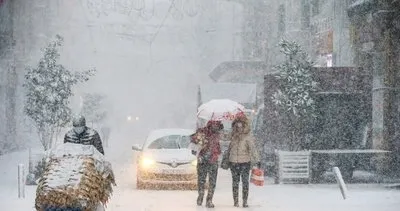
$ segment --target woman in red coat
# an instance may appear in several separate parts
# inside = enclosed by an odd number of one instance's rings
[[[198,129],[195,134],[192,138],[192,143],[200,145],[200,149],[197,155],[198,162],[197,163],[198,185],[198,192],[197,205],[201,207],[205,192],[205,186],[207,175],[209,176],[209,182],[208,193],[206,199],[206,207],[213,208],[214,206],[213,202],[212,202],[217,180],[218,170],[218,158],[221,153],[221,149],[220,144],[221,136],[220,132],[223,128],[222,122],[218,121],[209,121],[206,126],[206,127]]]

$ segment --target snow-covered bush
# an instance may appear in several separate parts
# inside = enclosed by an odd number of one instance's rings
[[[297,150],[301,148],[306,136],[306,129],[311,123],[316,116],[316,109],[315,102],[313,98],[313,94],[316,91],[317,83],[313,80],[311,71],[313,63],[306,52],[304,52],[300,45],[295,42],[291,42],[283,39],[279,44],[281,51],[285,56],[285,60],[274,68],[279,72],[276,76],[278,83],[278,90],[273,94],[272,99],[276,109],[276,111],[281,117],[290,137],[289,146],[291,150]]]
[[[44,50],[44,55],[39,61],[37,67],[29,67],[25,77],[25,81],[24,86],[26,90],[25,114],[32,120],[37,130],[41,142],[45,151],[52,147],[54,139],[63,127],[70,121],[71,115],[71,110],[69,106],[70,101],[69,100],[73,94],[72,89],[77,83],[86,81],[95,73],[95,69],[81,72],[73,72],[67,69],[62,65],[58,63],[60,55],[58,49],[63,45],[63,39],[61,36],[57,35],[55,40],[50,43]]]

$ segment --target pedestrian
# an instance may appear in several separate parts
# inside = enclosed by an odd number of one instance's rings
[[[104,151],[102,143],[101,138],[97,131],[93,129],[86,126],[86,121],[85,117],[81,116],[77,116],[79,117],[74,117],[73,122],[73,128],[65,134],[64,141],[64,143],[71,143],[87,145],[93,145],[100,153],[104,155]]]
[[[220,142],[221,136],[220,132],[223,128],[222,122],[218,121],[209,121],[205,127],[197,130],[195,135],[192,138],[192,143],[201,145],[199,151],[197,154],[197,164],[198,186],[198,192],[197,205],[200,206],[202,205],[205,193],[205,187],[207,175],[208,175],[209,179],[208,193],[206,199],[206,208],[214,208],[213,200],[213,196],[215,191],[217,179],[218,171],[218,159],[221,152]]]
[[[255,139],[250,130],[250,125],[249,121],[245,115],[241,115],[235,119],[232,123],[232,131],[230,137],[231,142],[229,147],[230,152],[229,156],[230,166],[232,177],[232,188],[234,203],[234,207],[239,207],[239,183],[242,179],[242,193],[243,207],[248,207],[249,183],[250,172],[252,166],[260,166],[260,161],[259,154],[256,147],[255,143]]]

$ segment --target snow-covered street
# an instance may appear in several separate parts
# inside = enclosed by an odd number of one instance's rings
[[[350,197],[348,200],[343,200],[336,185],[266,185],[265,187],[259,188],[251,185],[250,206],[249,210],[295,211],[313,211],[328,210],[353,211],[360,210],[367,211],[380,210],[393,211],[398,210],[400,203],[400,191],[386,190],[376,185],[353,185],[349,187]],[[203,210],[207,209],[204,207],[198,207],[195,205],[196,191],[179,191],[171,190],[165,191],[149,190],[145,191],[139,190],[135,190],[133,177],[129,170],[121,170],[117,176],[121,185],[117,188],[108,210],[113,211],[120,211],[133,209],[147,211],[174,210],[178,211]],[[232,193],[230,187],[230,175],[228,171],[220,170],[219,173],[218,184],[214,201],[216,206],[215,210],[235,210],[239,208],[233,207]]]
[[[333,184],[327,185],[275,185],[270,181],[262,188],[251,186],[251,190],[249,202],[250,206],[249,210],[290,211],[315,211],[326,210],[355,211],[359,210],[366,211],[397,211],[400,204],[400,190],[383,188],[383,185],[374,184],[370,185],[351,185],[348,187],[349,191],[349,199],[343,200],[337,186]],[[196,191],[164,190],[136,190],[135,185],[135,175],[133,163],[133,153],[128,146],[124,144],[120,144],[118,148],[106,148],[107,158],[112,162],[117,181],[113,196],[108,206],[107,211],[125,211],[129,210],[150,211],[172,210],[177,211],[206,210],[206,207],[198,207],[195,205]],[[23,211],[34,210],[35,186],[26,186],[26,199],[18,199],[17,184],[17,167],[18,163],[23,163],[27,166],[28,155],[27,151],[4,155],[0,157],[0,165],[1,169],[0,176],[0,202],[4,210],[19,210]],[[230,185],[231,179],[228,171],[220,169],[219,173],[217,190],[214,198],[215,210],[235,210],[239,208],[233,208]]]
[[[387,189],[380,185],[375,184],[371,185],[351,185],[348,187],[349,191],[349,199],[343,200],[336,185],[275,185],[270,182],[262,188],[251,186],[250,200],[249,202],[251,206],[247,210],[306,211],[314,211],[327,210],[354,211],[358,210],[369,211],[374,211],[378,210],[387,211],[397,211],[400,204],[400,191],[393,189]],[[117,149],[107,148],[108,158],[113,162],[113,166],[117,179],[118,186],[115,189],[112,199],[108,206],[107,211],[122,211],[131,210],[150,211],[173,210],[177,211],[204,210],[207,208],[195,206],[196,191],[164,190],[136,190],[135,185],[135,174],[133,166],[133,154],[129,147],[125,146]],[[0,199],[2,206],[5,210],[34,210],[35,186],[26,186],[26,199],[18,199],[17,184],[17,164],[22,163],[27,164],[28,153],[26,151],[8,154],[0,157],[1,177],[0,184],[1,188],[0,195]],[[233,208],[230,185],[231,180],[229,171],[220,169],[219,173],[217,190],[214,198],[215,210],[235,210],[239,208]]]
[[[250,206],[247,210],[262,211],[266,210],[273,211],[314,211],[327,210],[354,211],[358,210],[369,211],[381,210],[390,211],[396,211],[400,205],[400,191],[385,189],[381,186],[377,185],[353,185],[349,186],[349,199],[343,201],[340,191],[336,185],[273,185],[271,180],[270,183],[261,188],[252,185],[249,202]],[[136,190],[135,185],[134,172],[131,165],[128,164],[123,167],[116,170],[119,185],[107,210],[114,211],[133,210],[150,211],[172,210],[179,211],[205,210],[208,208],[202,207],[196,207],[195,202],[197,195],[196,191],[156,190]],[[217,189],[214,198],[215,210],[235,210],[239,208],[233,207],[232,193],[230,186],[231,179],[228,171],[220,169],[219,173]]]

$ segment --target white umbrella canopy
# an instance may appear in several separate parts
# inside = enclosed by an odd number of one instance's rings
[[[228,120],[233,120],[238,115],[242,115],[245,111],[245,107],[242,105],[234,101],[227,99],[215,99],[201,105],[198,109],[197,117],[202,119],[209,120],[223,121]]]

